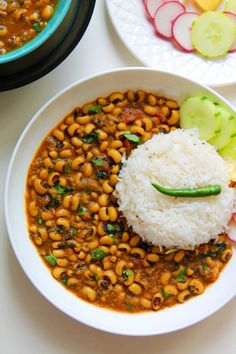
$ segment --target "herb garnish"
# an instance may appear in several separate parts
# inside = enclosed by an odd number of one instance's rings
[[[32,26],[35,32],[39,33],[39,31],[40,33],[42,29],[41,28],[41,22],[43,22],[39,19],[35,21]]]
[[[130,141],[134,143],[139,143],[140,139],[137,135],[130,133],[132,132],[126,131],[128,132],[124,132],[122,135],[123,137]]]
[[[129,277],[133,275],[133,271],[129,269],[127,269],[122,272],[122,276],[124,280],[128,280]]]
[[[169,298],[170,294],[169,296],[169,293],[165,292],[163,288],[161,291],[161,293],[164,298],[165,299]]]
[[[86,107],[88,111],[88,113],[92,114],[101,113],[102,109],[102,105],[98,104],[94,104],[96,105],[91,105]]]
[[[53,185],[52,188],[56,190],[59,195],[66,195],[74,191],[74,188],[65,186],[66,187],[64,187],[60,185]]]
[[[187,268],[182,268],[178,274],[177,274],[175,278],[177,281],[178,282],[183,282],[185,281],[186,269]]]
[[[102,158],[98,157],[93,157],[91,161],[94,166],[98,167],[102,166],[104,162]]]
[[[79,216],[83,216],[87,211],[87,208],[81,205],[79,205],[77,211]]]
[[[104,228],[107,233],[109,234],[113,234],[113,235],[118,233],[122,233],[124,230],[124,225],[121,223],[107,223]]]
[[[44,222],[42,218],[38,218],[37,222],[39,226],[40,225],[43,225],[44,223]]]
[[[66,274],[65,274],[60,277],[62,278],[60,278],[63,284],[66,285],[68,284],[68,278]]]
[[[67,176],[72,167],[72,163],[70,160],[66,166],[65,165],[64,172]]]
[[[126,298],[125,303],[126,305],[128,310],[131,312],[134,312],[134,308],[133,307],[127,299]]]
[[[60,201],[59,199],[55,197],[51,197],[51,200],[45,205],[45,209],[55,208],[59,206],[60,205]]]
[[[57,257],[56,257],[51,254],[50,254],[46,256],[45,257],[46,261],[53,266],[55,266],[57,262]]]
[[[103,251],[104,250],[97,248],[99,249],[95,249],[91,251],[92,260],[95,261],[101,260],[108,255]]]
[[[90,133],[85,135],[84,136],[80,138],[84,143],[89,144],[97,143],[99,140],[99,136],[100,136],[99,132],[95,131],[94,131]]]

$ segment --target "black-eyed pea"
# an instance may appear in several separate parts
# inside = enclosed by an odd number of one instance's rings
[[[118,217],[118,213],[116,208],[113,206],[108,206],[107,211],[109,216],[109,220],[112,222],[115,222],[116,221]]]
[[[64,197],[62,203],[63,207],[67,209],[71,208],[70,207],[71,200],[72,196],[68,195]]]
[[[155,263],[159,261],[159,256],[156,254],[151,253],[147,255],[146,258],[148,262]]]
[[[137,235],[133,236],[130,240],[129,243],[131,247],[136,247],[139,243],[141,239],[141,237]]]
[[[201,294],[203,293],[205,288],[202,282],[198,279],[192,279],[191,281],[190,279],[189,286],[188,285],[189,289],[189,290],[192,294],[197,295]]]
[[[55,215],[57,218],[64,217],[68,217],[70,216],[70,212],[66,209],[60,209],[56,211]]]
[[[141,136],[144,135],[145,132],[143,128],[138,126],[131,126],[130,131],[132,132],[130,133],[141,135]]]
[[[56,223],[58,226],[62,226],[67,229],[71,228],[70,227],[70,220],[64,217],[59,217],[56,222]]]
[[[88,300],[92,302],[93,301],[96,299],[96,294],[95,290],[88,286],[84,286],[82,289],[82,293]]]
[[[125,99],[117,103],[117,106],[120,107],[126,107],[128,103],[127,99]]]
[[[221,259],[224,263],[228,262],[232,255],[232,250],[228,248],[229,249],[226,249],[222,252]]]
[[[35,238],[34,236],[34,241],[37,246],[41,246],[43,243],[42,238],[40,236],[36,236]]]
[[[148,309],[150,309],[152,306],[152,302],[148,299],[143,297],[143,298],[140,299],[140,304],[143,308]]]
[[[137,296],[141,294],[143,290],[140,284],[137,283],[133,283],[129,286],[128,287],[129,291],[133,293],[133,294]]]
[[[118,182],[118,178],[117,174],[111,174],[109,180],[110,184],[113,186],[115,186]]]
[[[57,259],[57,265],[61,267],[68,267],[69,263],[69,261],[65,258],[61,259]]]
[[[122,108],[120,107],[115,107],[113,111],[112,112],[113,115],[117,117],[121,114],[122,110]]]
[[[101,249],[103,251],[105,252],[103,253],[109,254],[109,247],[105,246],[107,245],[102,245],[98,248]],[[110,261],[111,259],[113,257],[110,257]]]
[[[99,146],[101,152],[103,152],[107,150],[109,144],[108,141],[104,141],[100,144],[100,148]]]
[[[60,160],[56,161],[54,168],[56,170],[54,171],[63,172],[64,168],[66,164],[66,161],[64,160]]]
[[[169,285],[165,285],[164,288],[164,292],[170,295],[172,295],[176,296],[178,294],[178,290],[176,286],[171,284],[167,284]]]
[[[68,256],[68,260],[74,262],[77,260],[77,255],[75,254],[71,254],[73,255]]]
[[[191,267],[187,267],[186,272],[186,273],[188,276],[192,276],[194,272],[192,268]]]
[[[72,160],[72,162],[71,166],[73,170],[77,170],[81,167],[79,166],[85,162],[85,160],[84,156],[80,156],[76,157],[76,158]]]
[[[106,233],[104,229],[103,223],[101,221],[99,224],[98,222],[97,231],[99,236],[102,236],[106,234]]]
[[[152,253],[159,254],[157,253],[161,253],[160,250],[161,249],[157,246],[153,246],[151,249]]]
[[[113,191],[113,187],[109,184],[108,180],[105,180],[102,185],[103,191],[108,194],[112,193]]]
[[[45,242],[48,238],[48,233],[46,229],[42,227],[41,226],[38,230],[38,231],[43,242]]]
[[[43,9],[41,13],[41,16],[42,20],[47,21],[52,17],[53,13],[53,7],[50,5],[46,5]]]
[[[66,272],[66,268],[61,267],[57,266],[55,266],[52,272],[53,277],[56,279],[60,279],[60,278],[63,274],[64,273]]]
[[[138,90],[136,93],[136,94],[138,98],[137,102],[141,103],[142,102],[143,102],[146,96],[145,92],[142,90]]]
[[[141,248],[137,247],[133,247],[135,248],[132,248],[130,252],[132,256],[138,258],[143,259],[145,256],[145,251]]]
[[[156,116],[158,114],[159,108],[149,105],[144,105],[144,108],[143,109],[146,114],[150,116]]]
[[[43,184],[42,180],[38,178],[39,179],[35,179],[34,182],[34,187],[37,193],[41,195],[43,195],[47,193],[48,189],[49,188],[44,187]]]
[[[58,152],[54,150],[53,150],[49,152],[49,156],[54,159],[56,159],[58,156]]]
[[[109,96],[109,98],[110,102],[115,103],[115,104],[124,99],[124,94],[120,92],[115,92],[113,93]]]
[[[145,117],[142,121],[144,125],[145,129],[145,132],[148,132],[152,130],[153,126],[152,120],[148,118]]]
[[[115,268],[115,272],[118,276],[122,276],[124,268],[125,268],[126,262],[123,260],[119,260],[116,265]]]
[[[183,303],[191,297],[191,294],[189,290],[185,290],[183,291],[180,293],[179,293],[177,298],[178,302]]]
[[[88,208],[90,209],[88,210],[94,213],[97,213],[99,209],[99,204],[95,202],[91,203],[90,203]]]
[[[53,168],[53,163],[50,157],[46,157],[46,159],[45,157],[43,161],[44,167],[48,169],[49,168]]]
[[[117,300],[120,302],[124,302],[126,296],[125,292],[121,291],[123,292],[119,292],[117,295]]]
[[[110,249],[110,253],[111,255],[115,255],[116,254],[118,249],[116,245],[111,245]]]
[[[105,272],[104,270],[103,277],[105,280],[109,280],[112,285],[116,284],[117,282],[117,277],[113,271],[111,270],[106,270]]]
[[[169,108],[167,106],[163,106],[162,108],[161,106],[161,112],[165,115],[163,116],[168,117],[170,112]]]
[[[165,104],[168,108],[172,109],[176,109],[180,107],[179,106],[177,102],[171,100],[167,100]]]
[[[77,123],[80,125],[84,125],[88,124],[91,120],[91,117],[89,115],[86,115],[82,116],[78,116],[76,119]]]
[[[110,144],[110,149],[116,149],[114,150],[118,149],[123,146],[123,145],[122,141],[118,140],[113,140]]]
[[[48,179],[48,173],[49,175],[48,170],[48,169],[43,168],[40,172],[39,175],[39,177],[41,180],[45,180],[44,181]]]
[[[169,125],[176,125],[178,123],[180,116],[178,111],[176,110],[172,110],[171,113],[171,115],[169,119],[167,119],[168,126]]]
[[[85,262],[88,264],[90,264],[92,258],[90,254],[87,254],[85,258]]]
[[[47,182],[49,186],[53,186],[55,183],[55,182],[59,181],[60,175],[58,172],[53,172],[49,174],[47,180]]]
[[[100,243],[101,245],[105,245],[109,246],[113,245],[113,241],[112,237],[111,237],[107,235],[106,236],[102,236],[100,239]]]
[[[144,258],[142,262],[143,267],[147,268],[150,267],[150,263],[148,262],[146,258]]]
[[[118,293],[119,293],[123,291],[123,287],[119,284],[115,284],[114,289],[115,292]]]
[[[176,252],[174,257],[174,261],[177,263],[180,263],[184,257],[185,256],[185,252],[184,250],[180,250]]]
[[[127,286],[129,286],[134,283],[134,279],[135,275],[133,271],[130,269],[126,269],[128,270],[124,270],[123,274],[124,284]]]
[[[74,277],[70,277],[67,282],[67,285],[73,287],[75,287],[78,283],[78,279]]]
[[[74,122],[74,116],[72,115],[70,115],[66,118],[65,123],[68,125],[72,125]]]
[[[80,200],[78,195],[73,195],[75,196],[72,196],[70,205],[70,209],[73,211],[77,211],[79,206]]]
[[[84,128],[84,132],[85,134],[89,134],[96,128],[94,124],[90,123],[87,123]]]
[[[142,127],[142,120],[140,119],[136,119],[138,120],[135,120],[134,124],[139,127]]]
[[[30,215],[34,217],[38,215],[38,209],[36,205],[36,203],[37,202],[33,201],[31,203],[30,201],[29,207],[29,211]]]
[[[154,95],[150,94],[149,94],[147,98],[148,103],[152,106],[155,106],[157,103],[157,99]]]
[[[122,131],[126,131],[128,128],[126,124],[122,122],[120,122],[117,126],[118,130]]]
[[[82,250],[78,253],[78,257],[77,255],[78,259],[82,260],[86,258],[86,253]]]
[[[114,149],[110,149],[107,154],[110,158],[111,157],[116,164],[120,162],[122,158],[122,156],[118,151]]]
[[[108,210],[107,207],[100,207],[99,212],[99,218],[103,221],[108,221],[110,218],[108,214]]]
[[[50,232],[49,234],[49,238],[53,241],[61,241],[62,239],[62,235],[61,235],[58,233],[54,232]]]
[[[118,248],[118,250],[124,252],[129,253],[131,249],[130,245],[126,243],[119,243]]]
[[[102,105],[103,106],[107,105],[107,99],[104,97],[99,97],[97,100],[98,104]]]
[[[161,293],[157,292],[159,293],[154,294],[152,300],[152,307],[155,311],[159,310],[164,300],[164,299]]]
[[[177,285],[178,290],[181,290],[182,291],[187,289],[188,287],[189,282],[187,281],[183,282],[177,282],[176,287]]]
[[[71,141],[72,145],[76,147],[77,148],[82,146],[83,144],[83,142],[77,137],[75,136],[71,138]],[[76,150],[77,154],[79,154],[79,152],[80,151]]]
[[[113,103],[111,103],[105,106],[102,107],[104,108],[102,108],[104,113],[111,113],[114,109],[115,107]]]
[[[126,94],[127,98],[130,102],[133,102],[135,99],[135,94],[132,90],[128,90]]]
[[[42,219],[45,221],[50,220],[52,219],[54,215],[53,211],[46,211],[48,212],[43,211],[41,214]]]
[[[58,129],[54,129],[52,133],[52,134],[56,139],[60,141],[64,141],[65,137],[64,133]]]
[[[97,239],[90,241],[88,244],[88,248],[91,250],[98,248],[99,244],[99,243],[98,239]]]
[[[59,156],[64,159],[64,158],[68,158],[72,156],[72,151],[70,149],[67,149],[63,150],[59,152]]]
[[[110,261],[106,259],[104,260],[103,261],[103,269],[106,270],[110,269],[112,265]]]
[[[128,232],[123,232],[121,237],[121,241],[124,242],[128,242],[130,237],[129,236]]]

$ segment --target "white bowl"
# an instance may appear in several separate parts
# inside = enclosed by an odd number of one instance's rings
[[[73,318],[83,323],[101,330],[113,333],[127,335],[150,335],[161,334],[184,328],[200,321],[212,314],[228,302],[236,293],[236,279],[235,275],[236,263],[235,253],[216,282],[211,285],[203,294],[192,299],[185,303],[157,312],[150,312],[135,314],[121,313],[97,307],[78,298],[58,283],[52,276],[42,261],[28,235],[27,230],[24,199],[27,171],[36,150],[45,136],[63,117],[77,106],[117,90],[140,89],[159,92],[165,96],[176,99],[180,102],[188,95],[201,94],[211,95],[215,101],[220,102],[235,112],[232,106],[219,95],[212,90],[199,84],[179,76],[146,68],[126,68],[107,72],[90,77],[75,84],[64,90],[46,104],[31,120],[22,134],[16,146],[12,157],[7,175],[5,197],[5,213],[8,231],[11,243],[20,264],[29,278],[38,290],[56,307]]]

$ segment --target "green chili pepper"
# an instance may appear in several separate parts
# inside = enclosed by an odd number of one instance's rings
[[[153,187],[163,194],[175,197],[193,197],[191,198],[198,197],[204,197],[213,195],[217,195],[221,193],[221,186],[219,185],[210,185],[198,188],[182,189],[169,189],[159,185],[155,183],[151,183]]]

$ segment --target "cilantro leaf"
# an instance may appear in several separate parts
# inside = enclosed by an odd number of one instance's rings
[[[177,274],[175,278],[177,281],[178,282],[183,282],[185,281],[186,269],[187,268],[182,268],[178,274]]]
[[[130,311],[128,312],[134,312],[134,308],[133,307],[127,299],[126,298],[125,303],[126,305],[128,310]]]
[[[44,223],[44,222],[42,218],[38,218],[37,222],[39,226],[40,225],[43,225]]]
[[[98,170],[96,173],[96,176],[100,179],[106,179],[108,177],[108,173],[107,172],[102,170]]]
[[[77,211],[79,216],[83,216],[87,211],[87,208],[81,205],[79,205]]]
[[[99,136],[100,136],[99,132],[95,131],[94,131],[90,133],[85,135],[84,136],[80,138],[84,143],[89,144],[97,143],[99,140]]]
[[[161,293],[164,298],[165,299],[169,298],[170,294],[169,296],[169,293],[165,292],[163,288],[161,291]]]
[[[59,185],[55,185],[51,187],[56,190],[59,195],[66,195],[74,191],[74,188],[65,186],[65,187]]]
[[[108,255],[103,251],[104,250],[97,248],[99,249],[95,249],[91,251],[92,260],[95,261],[101,260]]]
[[[128,280],[129,277],[133,275],[133,271],[129,269],[127,269],[122,272],[122,276],[124,280]]]
[[[59,199],[55,197],[51,197],[51,200],[45,205],[45,209],[55,208],[59,206],[60,205],[60,201]]]
[[[130,141],[134,143],[139,143],[140,139],[137,135],[130,133],[132,132],[126,131],[128,132],[124,132],[122,135],[123,137]]]
[[[88,113],[92,114],[101,113],[102,109],[102,105],[98,104],[94,104],[96,105],[90,105],[86,107],[88,111]]]
[[[40,33],[42,29],[41,26],[41,22],[43,22],[39,19],[35,21],[32,26],[35,32],[39,33],[39,31]]]
[[[46,261],[53,266],[55,266],[57,262],[57,257],[56,257],[51,254],[50,254],[46,256],[45,257]]]
[[[67,176],[72,167],[72,162],[70,161],[71,162],[67,162],[69,163],[65,166],[64,171]]]
[[[98,157],[93,157],[91,161],[94,166],[98,167],[102,166],[104,162],[102,158]]]

